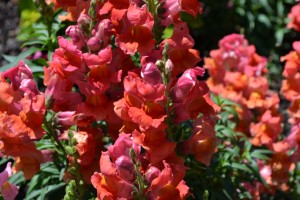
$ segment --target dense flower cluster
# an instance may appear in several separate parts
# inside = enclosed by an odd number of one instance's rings
[[[279,141],[279,137],[282,129],[282,117],[279,113],[278,109],[279,105],[279,96],[274,92],[270,91],[266,75],[267,71],[266,66],[266,59],[256,54],[254,46],[249,45],[242,35],[233,34],[223,38],[219,43],[219,49],[211,51],[211,58],[205,58],[205,67],[209,70],[210,76],[208,80],[208,86],[213,92],[231,100],[237,103],[238,107],[234,108],[238,111],[238,121],[236,130],[248,134],[253,145],[258,146],[266,145],[273,153],[271,158],[268,162],[258,161],[260,174],[269,186],[268,190],[262,183],[256,183],[255,186],[246,184],[244,185],[250,192],[251,190],[254,197],[258,198],[261,192],[273,192],[278,188],[285,190],[289,189],[286,183],[289,177],[289,171],[293,170],[294,166],[296,152],[292,156],[289,151],[298,146],[295,141],[297,131],[295,126],[292,130],[293,133],[284,140]],[[288,61],[283,74],[288,79],[283,81],[282,91],[284,95],[290,100],[292,96],[296,96],[296,89],[289,87],[297,87],[294,80],[297,76],[297,53],[293,52],[282,59]],[[292,105],[289,110],[291,114],[298,111],[297,105]],[[294,81],[292,85],[288,81]]]
[[[64,199],[88,199],[92,196],[98,200],[117,199],[186,199],[195,196],[205,199],[219,197],[213,193],[217,185],[227,196],[227,186],[233,193],[231,197],[243,199],[252,195],[252,199],[260,199],[261,194],[273,195],[278,191],[289,191],[296,184],[300,158],[300,85],[300,42],[294,42],[292,52],[280,59],[285,65],[280,96],[271,90],[267,78],[267,59],[257,54],[254,46],[249,44],[242,34],[233,34],[226,36],[219,41],[219,48],[210,52],[210,57],[204,58],[204,68],[197,66],[201,60],[199,51],[193,48],[195,43],[189,32],[189,28],[182,16],[197,17],[203,10],[198,0],[47,0],[38,2],[44,15],[49,11],[44,24],[48,29],[47,44],[16,66],[0,74],[0,154],[6,167],[0,174],[0,197],[13,200],[18,194],[18,187],[8,178],[21,171],[25,178],[24,184],[31,187],[20,190],[32,190],[31,199],[36,193],[36,188],[43,187],[48,180],[56,190],[66,189]],[[299,4],[292,8],[288,27],[300,31]],[[62,29],[51,35],[52,24],[67,24],[64,36],[52,37]],[[44,72],[35,77],[27,63],[42,63]],[[286,114],[278,111],[281,96],[290,103]],[[209,72],[209,79],[204,81],[205,69]],[[288,121],[291,129],[282,126],[284,121]],[[34,82],[38,76],[43,79],[38,85]],[[38,183],[45,174],[50,178]],[[199,181],[193,178],[195,174],[201,176]],[[45,52],[51,46],[52,52]]]
[[[99,199],[132,198],[141,194],[151,199],[185,199],[189,194],[189,189],[183,180],[185,173],[184,159],[175,153],[194,155],[197,161],[209,166],[212,155],[216,150],[217,141],[214,130],[215,118],[219,108],[210,98],[209,90],[205,82],[197,79],[204,75],[205,70],[195,65],[200,61],[199,52],[193,48],[194,44],[186,23],[181,21],[180,12],[186,12],[195,17],[201,10],[200,2],[184,0],[160,2],[126,1],[48,1],[53,4],[55,9],[60,7],[68,11],[67,19],[78,22],[66,28],[66,35],[71,38],[58,37],[58,47],[54,53],[48,67],[44,67],[44,84],[47,88],[41,98],[45,98],[47,109],[55,113],[51,123],[55,125],[54,129],[58,133],[58,140],[69,140],[75,142],[76,154],[67,152],[70,168],[78,163],[80,167],[80,175],[86,183],[92,183],[97,190]],[[163,39],[159,28],[174,25],[172,37]],[[187,122],[192,130],[189,136],[184,136],[180,126]],[[108,137],[116,141],[105,151],[103,140]],[[65,180],[70,180],[75,175],[66,173]],[[45,104],[39,110],[45,113]],[[140,188],[141,182],[146,187]],[[34,97],[38,96],[37,89]],[[130,153],[134,149],[134,155]],[[39,137],[29,139],[39,139]]]
[[[300,76],[299,70],[300,56],[299,47],[300,41],[293,42],[293,47],[294,51],[291,51],[288,55],[282,57],[281,60],[286,62],[285,63],[283,74],[284,78],[282,82],[281,92],[284,97],[290,102],[290,104],[287,111],[288,115],[288,122],[290,123],[291,127],[289,135],[281,142],[280,148],[283,148],[286,153],[285,163],[291,163],[291,167],[295,167],[295,165],[299,160],[299,151],[300,153],[299,144],[299,137],[300,131],[299,127],[300,123],[299,118],[299,99],[300,91],[297,87],[297,81],[299,74]]]
[[[237,130],[252,136],[252,143],[257,146],[266,145],[270,145],[277,140],[281,127],[281,117],[278,111],[279,98],[277,93],[270,91],[266,75],[267,71],[266,66],[266,58],[258,55],[255,51],[255,47],[252,45],[248,45],[248,41],[241,35],[236,34],[232,34],[223,38],[219,43],[219,49],[211,51],[210,56],[212,58],[205,58],[205,68],[209,69],[210,77],[207,82],[210,90],[216,94],[220,94],[225,98],[227,98],[235,102],[240,106],[236,108],[239,118]]]
[[[47,160],[41,151],[37,150],[34,141],[42,138],[45,133],[42,128],[42,125],[46,108],[44,95],[38,91],[38,89],[33,79],[33,76],[30,68],[21,61],[17,66],[1,74],[1,78],[0,85],[1,83],[0,102],[0,135],[1,141],[0,150],[5,155],[14,157],[16,163],[13,168],[17,171],[23,171],[26,179],[30,179],[35,173],[39,171],[41,163]]]
[[[109,146],[108,151],[102,153],[100,160],[100,169],[101,173],[95,173],[92,177],[92,184],[98,190],[98,199],[106,199],[121,198],[132,199],[132,194],[137,191],[136,187],[138,187],[136,182],[137,176],[137,170],[144,179],[142,180],[147,187],[142,189],[147,199],[168,199],[172,198],[179,199],[184,199],[187,197],[189,189],[183,180],[182,180],[185,174],[186,169],[183,163],[183,159],[176,156],[174,153],[166,160],[154,163],[147,159],[142,151],[142,147],[134,141],[130,134],[125,134],[121,133],[113,146]],[[134,167],[138,161],[138,168]],[[133,151],[135,156],[131,156]]]

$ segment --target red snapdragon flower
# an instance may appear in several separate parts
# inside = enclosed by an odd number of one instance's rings
[[[300,31],[300,14],[299,16],[300,8],[300,4],[296,4],[298,5],[293,6],[289,14],[288,15],[288,19],[289,17],[290,21],[287,26],[288,28],[292,28],[296,30],[296,31]]]
[[[32,73],[29,67],[22,62],[20,62],[17,67],[12,68],[1,75],[1,89],[2,91],[0,99],[0,150],[6,155],[15,157],[16,163],[14,169],[18,171],[23,171],[26,179],[30,179],[40,168],[40,163],[44,162],[42,152],[36,149],[34,142],[34,140],[42,138],[45,133],[42,128],[42,125],[46,109],[44,96],[38,91],[37,87],[34,83]],[[5,78],[9,79],[11,83],[6,82]]]

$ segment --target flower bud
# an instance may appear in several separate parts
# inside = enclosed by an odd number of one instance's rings
[[[88,15],[81,13],[77,21],[78,24],[81,25],[87,25],[88,24],[89,25],[92,21],[90,17]]]
[[[70,26],[69,26],[66,31],[66,36],[67,34],[70,38],[71,37],[73,44],[77,46],[79,50],[80,49],[85,45],[85,42],[83,36],[83,35],[79,27],[74,25]]]
[[[126,156],[120,156],[115,162],[117,169],[118,167],[119,174],[123,179],[129,181],[134,180],[134,166],[132,161],[131,158],[130,158]]]
[[[167,73],[171,73],[174,67],[174,65],[170,59],[168,59],[165,64],[165,69]]]
[[[105,45],[103,46],[107,46],[107,45],[110,40],[110,38],[113,33],[112,32],[113,26],[112,22],[108,19],[105,19],[101,21],[98,26],[96,31],[95,36],[96,37]]]
[[[109,39],[112,34],[113,25],[111,21],[112,20],[107,19],[103,19],[105,20],[102,20],[99,24],[97,29],[96,36],[100,40],[105,38],[108,37],[109,37]]]
[[[74,125],[74,123],[73,116],[74,118],[75,111],[65,111],[63,112],[58,112],[60,113],[56,114],[55,119],[58,124],[66,126],[70,126]]]
[[[157,60],[155,64],[161,71],[164,67],[164,62],[161,60]]]
[[[158,177],[161,172],[157,167],[151,166],[150,166],[145,173],[145,177],[148,182],[151,183],[154,179]]]
[[[90,29],[89,31],[90,25],[92,22],[91,18],[87,15],[82,13],[79,17],[77,21],[78,24],[83,33],[88,36],[90,33]]]
[[[101,47],[101,45],[99,39],[95,37],[93,37],[89,39],[87,43],[88,46],[91,51],[98,51]]]
[[[145,81],[149,82],[147,83],[155,84],[160,83],[162,80],[161,73],[158,69],[157,66],[152,63],[147,63],[146,65],[142,67],[141,74],[141,75]]]

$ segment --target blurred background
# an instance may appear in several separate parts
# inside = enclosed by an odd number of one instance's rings
[[[18,0],[0,0],[0,55],[4,54],[13,55],[17,55],[20,51],[20,43],[16,38],[18,33],[20,20],[20,12],[18,6]],[[0,58],[0,66],[4,65],[6,63],[2,56]]]

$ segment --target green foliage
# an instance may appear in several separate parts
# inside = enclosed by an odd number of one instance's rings
[[[18,56],[3,55],[4,58],[8,63],[1,67],[0,70],[2,72],[10,68],[16,66],[23,59],[27,65],[31,68],[34,76],[39,83],[43,77],[43,66],[47,66],[47,61],[49,57],[51,57],[52,53],[58,46],[57,36],[64,34],[64,30],[67,24],[62,22],[57,16],[62,12],[60,9],[53,13],[51,5],[47,5],[45,1],[35,0],[37,1],[29,0],[20,0],[19,2],[20,16],[20,30],[18,36],[18,40],[23,42],[22,46],[23,50]],[[45,56],[40,57],[36,59],[32,56],[39,51],[42,55],[44,54],[48,54],[48,58],[45,58]]]
[[[37,22],[41,15],[37,8],[32,0],[21,0],[19,1],[20,17],[20,29],[18,39],[22,41],[27,39],[24,37],[34,31],[31,26],[36,22]]]
[[[29,186],[26,192],[25,200],[26,199],[35,199],[39,200],[48,199],[60,199],[63,197],[64,193],[65,184],[62,180],[62,175],[63,173],[60,168],[57,167],[54,163],[50,162],[48,163],[42,164],[41,168],[38,174],[37,174],[29,181],[28,186]]]
[[[3,55],[4,59],[9,62],[9,63],[5,65],[0,68],[0,71],[3,72],[15,66],[22,60],[26,61],[24,62],[26,63],[30,61],[26,59],[26,58],[34,53],[40,49],[35,47],[30,47],[30,48],[24,51],[17,56],[15,56]]]
[[[191,158],[186,159],[186,164],[189,168],[186,179],[187,183],[193,188],[192,192],[196,199],[208,199],[212,200],[223,199],[250,199],[251,197],[250,193],[243,187],[243,183],[248,182],[252,183],[256,181],[264,183],[264,180],[261,178],[256,161],[257,158],[261,160],[267,160],[271,154],[271,151],[263,148],[259,149],[254,148],[251,144],[248,137],[241,133],[235,131],[237,115],[234,107],[238,106],[237,104],[219,96],[212,96],[212,98],[221,108],[220,117],[215,128],[219,140],[218,151],[213,156],[213,157],[209,167],[195,161]],[[208,192],[209,197],[206,196]]]

